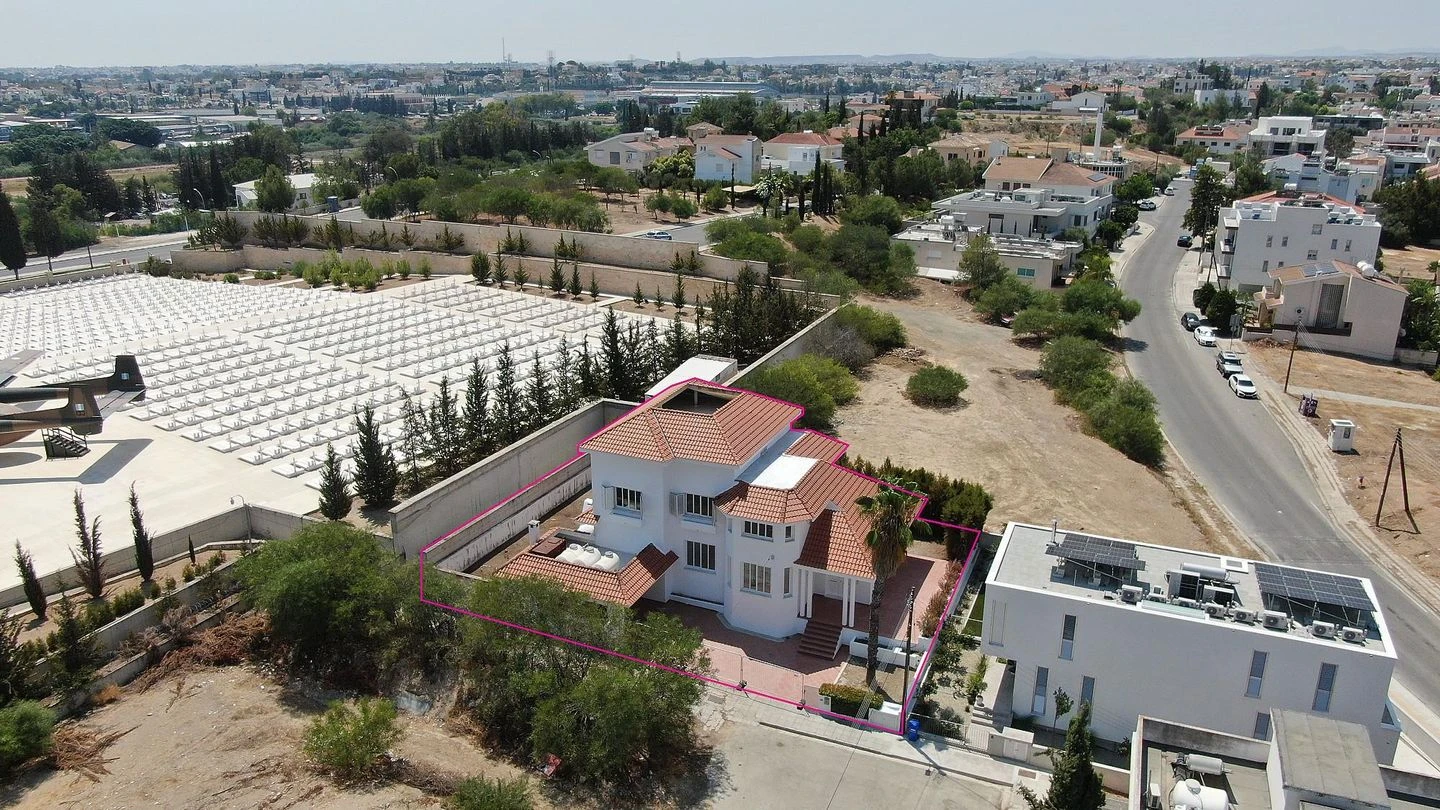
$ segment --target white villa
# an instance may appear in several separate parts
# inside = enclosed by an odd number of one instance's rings
[[[499,576],[536,576],[556,581],[605,601],[632,606],[642,598],[661,602],[674,601],[715,611],[729,627],[776,640],[803,632],[799,650],[829,658],[841,644],[864,634],[874,576],[864,539],[870,526],[855,501],[878,491],[877,481],[835,464],[846,445],[827,436],[791,427],[804,411],[797,405],[692,379],[668,388],[580,444],[589,457],[594,498],[574,531],[552,530],[500,569]]]

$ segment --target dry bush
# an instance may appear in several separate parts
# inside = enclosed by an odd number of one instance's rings
[[[102,732],[70,722],[56,726],[50,759],[57,769],[73,771],[97,783],[100,776],[109,773],[107,766],[115,758],[106,758],[103,753],[117,740],[133,730]]]
[[[268,620],[263,616],[253,613],[231,618],[219,625],[196,635],[192,644],[173,651],[155,666],[140,675],[132,684],[137,691],[145,691],[175,674],[210,667],[238,664],[246,660],[261,638],[269,632]]]
[[[98,707],[110,704],[119,699],[123,694],[121,687],[115,684],[108,684],[91,696],[90,701],[91,705]]]

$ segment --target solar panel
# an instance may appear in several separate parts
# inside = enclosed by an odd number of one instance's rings
[[[1059,543],[1048,548],[1045,553],[1072,561],[1111,566],[1116,568],[1139,571],[1145,569],[1145,563],[1137,557],[1135,544],[1071,532],[1067,532]]]
[[[1255,563],[1255,571],[1261,593],[1301,602],[1309,602],[1359,610],[1374,611],[1375,607],[1360,580],[1352,577],[1302,570],[1262,563]]]

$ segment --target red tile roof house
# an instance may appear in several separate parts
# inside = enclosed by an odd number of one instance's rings
[[[833,463],[846,451],[843,442],[791,426],[804,412],[798,406],[753,393],[690,380],[668,388],[580,444],[590,458],[594,502],[593,528],[553,532],[498,570],[498,576],[540,576],[604,600],[631,606],[643,598],[660,602],[674,601],[714,611],[728,627],[775,640],[806,632],[800,650],[832,658],[840,644],[866,635],[873,574],[865,541],[870,525],[855,500],[877,493],[879,482]]]

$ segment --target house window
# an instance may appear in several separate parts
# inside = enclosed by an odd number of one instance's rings
[[[1312,235],[1318,235],[1322,234],[1323,228],[1323,224],[1317,224],[1312,225]]]
[[[1308,261],[1313,261],[1318,259],[1318,250],[1308,250],[1306,257]]]
[[[783,593],[784,597],[788,598],[792,596],[791,571],[793,570],[789,567],[783,568]]]
[[[1251,698],[1258,698],[1261,693],[1262,683],[1268,657],[1268,653],[1261,651],[1253,651],[1245,696]]]
[[[792,542],[794,539],[794,527],[788,525],[784,527],[784,536],[785,542]]]
[[[1351,240],[1346,240],[1345,245],[1345,252],[1348,253],[1351,251],[1351,244],[1352,244]]]
[[[743,524],[743,534],[747,536],[769,541],[773,541],[774,533],[774,525],[746,520]]]
[[[1076,625],[1076,617],[1073,615],[1064,615],[1062,625],[1062,636],[1059,657],[1063,660],[1072,660]]]
[[[630,512],[639,515],[642,510],[642,493],[637,490],[620,487],[613,488],[614,496],[613,511]]]
[[[1082,226],[1083,222],[1083,217],[1080,215],[1073,215],[1072,218],[1072,226],[1077,227]]]
[[[1256,716],[1253,733],[1255,739],[1268,741],[1270,738],[1270,714],[1266,712],[1259,712]]]
[[[1031,714],[1038,717],[1043,717],[1047,712],[1048,667],[1038,667],[1032,700]]]
[[[1282,238],[1281,247],[1288,247],[1288,236],[1283,236]]]
[[[716,570],[715,558],[716,554],[716,547],[712,544],[694,541],[686,541],[686,567],[694,569],[712,572]]]
[[[712,497],[686,493],[683,517],[690,520],[694,520],[706,523],[714,523],[714,502]]]
[[[742,568],[742,590],[749,592],[768,596],[771,592],[771,571],[769,567],[751,563],[743,563]]]
[[[1018,277],[1032,279],[1035,277],[1036,273],[1035,269],[1031,268],[1022,268],[1017,268],[1016,273]]]
[[[1269,268],[1270,263],[1268,259],[1262,262],[1262,272],[1267,272]]]
[[[620,155],[619,151],[609,152],[609,163],[612,165],[620,165]]]
[[[1338,239],[1331,239],[1330,251],[1336,251],[1338,248]]]
[[[1312,703],[1312,711],[1322,713],[1329,711],[1337,668],[1335,664],[1323,663],[1320,668],[1315,694]]]
[[[1266,235],[1265,247],[1270,248],[1273,244],[1273,235]]]
[[[1080,694],[1080,704],[1089,704],[1093,711],[1094,701],[1094,695],[1095,679],[1089,675],[1082,678],[1082,684]]]

